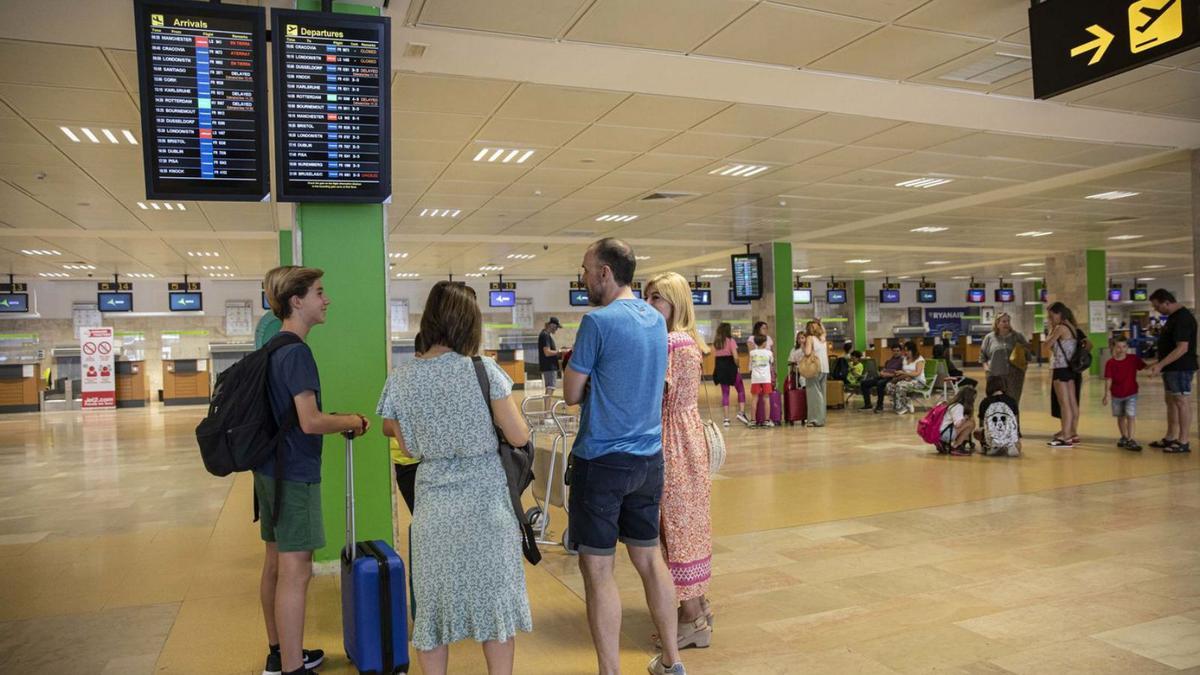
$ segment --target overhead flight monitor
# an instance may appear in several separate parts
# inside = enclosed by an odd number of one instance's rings
[[[799,289],[793,289],[793,304],[812,304],[813,293],[811,288],[803,288]]]
[[[1015,301],[1015,290],[1011,288],[1001,288],[994,291],[994,299],[996,303],[1011,303]]]
[[[269,197],[269,155],[267,142],[265,10],[261,8],[203,2],[155,0],[135,0],[135,11],[145,184],[148,199],[261,201]]]
[[[185,311],[202,311],[203,307],[202,297],[202,293],[198,292],[169,292],[169,309],[174,312]]]
[[[27,313],[29,309],[27,293],[8,293],[4,294],[0,294],[0,313]]]
[[[937,291],[933,288],[922,288],[918,290],[917,299],[918,303],[922,303],[929,304],[937,302]]]
[[[760,254],[754,253],[731,255],[732,279],[733,277],[732,289],[733,297],[740,301],[751,301],[761,299],[763,294],[762,283],[762,258]]]
[[[826,302],[829,304],[845,304],[847,301],[847,291],[844,289],[828,289],[826,293]]]
[[[516,303],[516,292],[511,290],[491,290],[489,298],[489,307],[514,307]]]
[[[694,305],[699,306],[706,306],[711,305],[711,289],[692,289],[691,291]]]
[[[133,312],[133,300],[131,292],[99,292],[97,295],[97,307],[100,312]]]
[[[901,302],[901,293],[900,289],[880,289],[880,303],[892,304]]]
[[[382,203],[390,198],[390,22],[389,18],[283,10],[272,10],[275,111],[275,151],[279,201],[300,201]]]
[[[570,306],[580,306],[584,307],[589,306],[588,291],[585,289],[573,289],[569,291],[569,302]]]

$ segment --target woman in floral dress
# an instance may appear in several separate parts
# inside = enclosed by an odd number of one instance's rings
[[[696,329],[691,293],[687,281],[675,272],[654,276],[646,285],[646,299],[665,317],[668,329],[668,362],[663,407],[664,484],[661,503],[661,541],[680,603],[678,648],[707,647],[711,642],[712,617],[706,595],[711,573],[712,539],[711,533],[709,455],[698,406],[703,356],[709,349]]]

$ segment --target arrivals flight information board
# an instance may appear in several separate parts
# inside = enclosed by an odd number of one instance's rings
[[[278,200],[296,202],[309,201],[383,203],[391,195],[389,90],[390,84],[390,22],[389,18],[283,10],[272,10],[273,53],[276,124],[275,145]]]
[[[165,0],[135,0],[135,12],[142,124],[142,140],[147,198],[237,201],[262,201],[270,195],[266,80],[265,9],[214,3]]]

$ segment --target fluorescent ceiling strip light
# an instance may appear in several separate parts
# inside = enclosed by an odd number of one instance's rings
[[[487,162],[495,162],[505,150],[501,149],[496,149],[494,153],[488,158]]]
[[[161,210],[160,204],[153,202],[149,205],[151,206],[153,210]]]
[[[528,150],[518,159],[517,163],[519,164],[523,163],[533,155],[535,151],[533,150]]]
[[[942,265],[949,264],[951,261],[943,260],[932,260],[925,263],[927,265]]]
[[[866,264],[871,262],[871,259],[851,259],[843,261],[846,263],[851,264]]]
[[[148,210],[148,208],[146,204],[142,202],[138,201],[140,202],[137,202],[138,207],[143,210]]]
[[[122,133],[125,137],[128,142],[133,145],[137,145],[138,142],[132,133],[128,130],[122,129]]]
[[[80,129],[86,137],[93,143],[100,143],[99,139],[95,135],[89,128],[84,127]]]
[[[936,233],[946,231],[950,228],[945,227],[927,226],[922,227],[914,228],[910,230],[910,232],[919,233]]]
[[[81,141],[77,135],[75,135],[73,131],[67,127],[63,126],[60,126],[60,130],[73,142],[80,143]]]
[[[520,152],[519,150],[512,150],[502,161],[504,163],[508,163],[514,159]]]
[[[473,159],[473,161],[481,161],[486,156],[489,151],[489,148],[482,148],[479,152]]]
[[[119,141],[115,135],[108,129],[101,129],[101,131],[106,138],[113,144],[119,144]]]
[[[1019,233],[1014,236],[1020,237],[1035,238],[1047,236],[1054,234],[1052,231],[1029,231],[1027,232]]]
[[[174,210],[173,206],[171,203],[167,202],[168,203],[164,203],[165,208],[168,210]]]
[[[183,203],[176,203],[177,208],[182,211],[185,211],[186,209]]]
[[[1122,191],[1111,191],[1107,192],[1086,196],[1085,199],[1111,201],[1127,198],[1139,195],[1140,193],[1136,192]]]
[[[734,165],[723,170],[719,171],[719,174],[723,176],[730,175],[736,171],[740,171],[743,167],[743,165]]]
[[[1138,239],[1143,237],[1145,235],[1129,234],[1119,235],[1109,237],[1110,240],[1133,240]]]
[[[1154,264],[1152,265],[1146,265],[1142,268],[1145,269],[1162,269],[1166,267],[1165,265],[1159,264]]]

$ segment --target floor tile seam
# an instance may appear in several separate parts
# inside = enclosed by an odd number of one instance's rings
[[[1025,492],[1019,491],[1014,493],[945,503],[904,509],[878,511],[874,513],[842,518],[791,525],[784,525],[754,530],[747,532],[738,532],[727,536],[736,536],[772,532],[832,523],[849,522],[877,516],[916,512],[938,508],[976,503],[1022,495],[1036,495],[1088,486],[1134,480],[1154,476],[1181,473],[1200,472],[1200,466],[1176,471],[1169,470],[1140,476],[1104,479],[1099,481],[1079,483]],[[774,476],[782,476],[788,474],[770,474]]]

